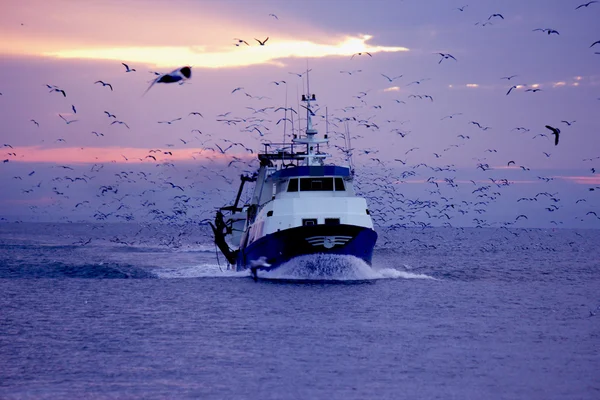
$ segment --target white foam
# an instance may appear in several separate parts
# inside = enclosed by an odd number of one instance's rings
[[[181,266],[157,269],[152,272],[158,277],[166,279],[173,278],[188,278],[211,277],[225,277],[236,278],[249,276],[249,271],[244,271],[238,272],[234,270],[227,270],[226,267],[215,264],[201,264],[203,265]]]
[[[436,279],[432,277],[424,274],[417,274],[391,268],[377,269],[370,266],[362,260],[353,256],[345,255],[337,255],[315,254],[295,258],[283,264],[273,271],[258,271],[259,278],[287,280],[346,281],[356,281],[386,279]]]

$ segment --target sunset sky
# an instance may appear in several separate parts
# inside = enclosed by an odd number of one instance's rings
[[[600,43],[600,2],[576,9],[583,0],[481,0],[461,3],[447,0],[299,1],[88,0],[25,0],[0,3],[0,178],[0,218],[7,220],[63,220],[142,221],[171,218],[181,221],[198,221],[212,217],[215,208],[231,201],[237,189],[239,174],[256,170],[255,157],[244,147],[258,151],[263,141],[287,141],[305,122],[294,115],[294,126],[279,119],[292,116],[274,109],[288,106],[297,110],[299,96],[306,91],[306,68],[310,68],[310,91],[318,96],[316,127],[331,138],[330,152],[338,162],[345,163],[341,150],[346,123],[350,132],[357,185],[375,211],[376,225],[428,223],[433,225],[600,228],[600,183]],[[183,84],[156,84],[144,95],[157,73],[166,73],[187,65],[192,66],[192,78]],[[547,125],[561,129],[558,147]],[[126,72],[122,62],[137,71]],[[424,209],[423,202],[436,202]]]

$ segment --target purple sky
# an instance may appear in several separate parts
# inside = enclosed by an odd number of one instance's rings
[[[324,133],[327,107],[331,142],[329,150],[340,161],[345,118],[352,136],[353,158],[360,192],[368,198],[377,226],[429,224],[461,226],[560,227],[600,228],[600,208],[600,44],[589,46],[600,39],[600,2],[576,9],[582,1],[556,0],[454,2],[445,0],[365,1],[171,1],[153,0],[81,2],[29,0],[0,5],[0,36],[8,39],[0,42],[0,160],[0,185],[0,217],[9,220],[162,220],[193,221],[211,217],[215,208],[231,201],[241,172],[255,169],[254,157],[238,145],[221,154],[232,140],[258,151],[262,140],[283,141],[283,112],[253,112],[265,107],[298,106],[298,96],[305,91],[306,80],[295,75],[311,67],[310,86],[318,98],[317,128]],[[142,97],[154,76],[149,71],[167,72],[191,64],[193,77],[183,85],[158,84]],[[558,147],[545,124],[562,130]],[[55,85],[67,93],[50,92],[46,85]],[[94,83],[99,80],[110,83],[114,90]],[[442,59],[437,53],[451,54],[455,59]],[[137,71],[126,73],[121,61]],[[263,47],[255,40],[270,37]],[[229,125],[218,119],[242,121]],[[257,122],[264,136],[252,129]],[[532,30],[554,29],[560,34]],[[111,124],[116,119],[129,125]]]

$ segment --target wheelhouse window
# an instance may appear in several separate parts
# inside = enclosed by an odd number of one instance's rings
[[[297,178],[289,179],[287,191],[290,192],[297,192],[298,190],[298,180]]]
[[[287,185],[287,192],[310,191],[345,191],[345,184],[342,177],[307,177],[303,178],[290,178]]]
[[[333,191],[334,187],[333,186],[333,178],[329,177],[329,178],[320,177],[318,178],[300,178],[300,191]]]

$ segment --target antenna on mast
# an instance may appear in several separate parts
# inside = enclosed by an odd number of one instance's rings
[[[310,91],[309,76],[308,59],[307,57],[306,62],[306,70],[307,88],[307,93],[310,97]]]

